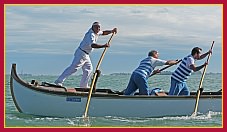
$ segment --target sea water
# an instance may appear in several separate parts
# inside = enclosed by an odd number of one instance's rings
[[[138,117],[130,118],[110,116],[100,117],[90,117],[86,120],[82,117],[67,118],[49,117],[45,117],[30,115],[19,113],[14,104],[11,96],[9,82],[10,76],[6,74],[5,79],[5,127],[68,127],[130,127],[157,127],[161,128],[166,127],[222,127],[223,124],[222,119],[222,112],[211,111],[207,113],[201,114],[195,117],[189,116],[171,116],[155,118],[142,118]],[[101,75],[98,80],[97,84],[97,88],[105,88],[117,91],[121,91],[126,88],[131,74],[111,74],[109,75]],[[203,85],[204,91],[217,91],[222,89],[222,74],[218,73],[207,73],[204,78]],[[149,78],[148,82],[150,87],[154,88],[158,87],[168,92],[170,85],[170,75],[156,75]],[[58,76],[44,75],[20,75],[21,78],[29,82],[34,79],[40,82],[40,83],[44,81],[49,82],[53,82]],[[195,91],[198,89],[200,80],[201,78],[201,74],[194,74],[187,80],[187,84],[191,91]],[[68,77],[64,84],[65,86],[70,88],[79,86],[81,75],[76,75]]]

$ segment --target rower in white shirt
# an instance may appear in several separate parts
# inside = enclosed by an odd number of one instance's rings
[[[70,66],[67,67],[64,71],[58,78],[54,83],[57,85],[58,85],[62,86],[65,79],[69,76],[76,72],[79,68],[82,68],[83,74],[82,78],[80,82],[80,87],[84,88],[88,88],[90,87],[88,84],[91,74],[93,69],[89,54],[92,52],[93,48],[103,48],[111,46],[108,44],[97,44],[98,36],[103,35],[107,35],[113,33],[117,34],[117,28],[112,28],[114,29],[110,30],[101,31],[101,26],[99,22],[94,22],[92,25],[92,26],[87,32],[84,37],[79,46],[76,50],[74,54],[74,58]]]

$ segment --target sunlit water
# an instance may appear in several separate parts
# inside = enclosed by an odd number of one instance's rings
[[[133,118],[117,117],[112,116],[100,117],[90,117],[86,120],[82,117],[69,118],[43,117],[23,114],[18,112],[14,104],[10,93],[9,82],[9,77],[7,74],[5,85],[5,126],[8,127],[71,127],[222,127],[222,113],[220,112],[211,111],[208,113],[203,114],[199,114],[195,117],[189,116],[176,116],[170,117],[148,118],[143,118],[137,117]],[[130,75],[102,75],[99,79],[97,84],[97,88],[108,88],[112,90],[122,91],[126,87],[130,77]],[[222,74],[206,74],[203,84],[204,91],[217,91],[222,89]],[[161,88],[166,91],[170,90],[169,89],[170,83],[170,75],[156,75],[149,78],[149,84],[151,88],[157,87]],[[21,76],[21,78],[29,82],[33,79],[37,80],[40,82],[45,81],[49,82],[53,82],[58,76],[40,76]],[[187,84],[191,91],[196,91],[198,88],[201,76],[200,74],[196,75],[192,75],[188,80]],[[80,80],[81,76],[71,76],[66,80],[64,85],[67,87],[78,87]]]

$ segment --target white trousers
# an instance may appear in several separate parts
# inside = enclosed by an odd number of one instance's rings
[[[82,67],[83,74],[82,78],[80,82],[80,87],[85,88],[90,88],[90,86],[88,84],[93,68],[92,65],[89,55],[88,55],[78,48],[75,53],[74,56],[74,58],[70,66],[65,69],[64,71],[59,77],[56,81],[56,82],[61,83],[63,83],[66,78],[74,73],[80,68]]]

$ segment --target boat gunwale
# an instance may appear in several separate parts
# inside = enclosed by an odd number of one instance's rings
[[[88,92],[79,91],[71,92],[67,92],[67,88],[63,87],[62,88],[48,87],[38,85],[36,86],[27,82],[23,81],[17,74],[16,69],[16,64],[12,64],[11,74],[10,81],[11,94],[12,94],[14,102],[16,101],[14,96],[13,89],[13,79],[19,83],[20,84],[29,89],[41,92],[47,94],[57,95],[70,96],[77,96],[86,97],[88,96]],[[162,99],[160,98],[167,99],[187,99],[191,98],[195,99],[196,97],[196,95],[184,96],[156,96],[138,95],[133,95],[135,96],[129,95],[120,95],[116,93],[94,92],[96,93],[92,93],[92,97],[98,98],[96,97],[105,98],[126,99],[130,98],[131,99],[135,99],[150,98],[154,99],[155,98]],[[222,92],[206,92],[208,95],[201,95],[200,98],[222,98]],[[213,93],[216,93],[214,96]],[[111,89],[107,89],[105,90],[109,90]],[[77,89],[76,87],[75,89]],[[209,94],[210,93],[210,96]]]

